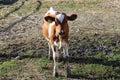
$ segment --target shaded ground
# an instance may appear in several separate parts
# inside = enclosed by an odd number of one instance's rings
[[[77,1],[54,1],[54,5],[52,1],[43,0],[42,2],[35,0],[20,0],[15,3],[11,5],[7,5],[5,6],[1,5],[0,12],[0,65],[1,63],[0,69],[2,73],[2,71],[1,66],[5,66],[4,62],[12,60],[18,55],[22,56],[21,60],[17,60],[16,63],[20,67],[18,68],[19,69],[15,68],[17,70],[11,70],[10,72],[6,71],[7,73],[2,74],[1,72],[0,75],[0,79],[5,80],[10,80],[10,79],[14,80],[18,79],[19,80],[25,79],[30,80],[40,80],[47,79],[45,80],[51,79],[60,80],[65,79],[64,65],[61,61],[60,66],[60,77],[56,78],[51,78],[53,61],[49,61],[45,58],[41,58],[45,56],[46,56],[48,49],[47,44],[42,35],[41,28],[41,27],[43,20],[43,16],[48,9],[48,7],[54,6],[52,7],[54,7],[58,10],[66,12],[69,15],[73,13],[77,13],[78,17],[78,19],[77,20],[73,22],[69,22],[70,28],[70,47],[69,52],[71,57],[70,60],[70,67],[72,71],[72,75],[68,79],[72,80],[75,79],[87,79],[85,80],[94,79],[120,79],[120,72],[119,74],[120,68],[120,56],[119,58],[120,50],[120,15],[120,1],[118,0],[107,0],[109,1],[103,0],[80,0],[76,2]],[[94,70],[96,67],[101,68],[103,68],[99,71],[100,70]],[[6,69],[10,70],[7,67]],[[107,70],[109,71],[104,71]]]

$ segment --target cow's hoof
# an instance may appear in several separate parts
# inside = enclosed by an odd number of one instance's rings
[[[53,77],[58,77],[58,73],[56,72],[57,73],[53,73]]]
[[[53,60],[53,57],[48,57],[49,60]]]
[[[66,76],[66,78],[70,78],[71,74],[69,73],[67,73]]]
[[[66,70],[66,77],[70,77],[71,71],[69,67],[67,67]]]

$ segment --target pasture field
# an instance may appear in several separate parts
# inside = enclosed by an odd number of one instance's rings
[[[120,0],[20,0],[16,0],[15,3],[7,5],[0,4],[0,80],[120,80]],[[68,14],[69,15],[73,13],[77,13],[78,17],[75,21],[71,22],[69,22],[70,30],[70,35],[69,39],[70,43],[69,42],[70,66],[71,74],[67,79],[65,76],[65,65],[63,60],[62,62],[62,54],[60,54],[59,71],[59,77],[56,78],[52,77],[53,66],[53,62],[52,60],[48,60],[47,56],[48,52],[48,47],[47,43],[43,37],[42,35],[41,28],[43,21],[43,17],[44,15],[51,6],[58,10],[58,11],[62,11]],[[22,57],[17,57],[18,55]]]

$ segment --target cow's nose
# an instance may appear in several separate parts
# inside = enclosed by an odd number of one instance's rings
[[[60,35],[64,35],[65,33],[66,32],[62,31],[58,34]]]

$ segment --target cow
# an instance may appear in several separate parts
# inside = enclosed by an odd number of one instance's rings
[[[77,15],[75,14],[70,15],[72,16],[67,16],[67,14],[62,12],[57,11],[51,7],[47,12],[44,17],[43,25],[42,26],[42,30],[44,38],[48,41],[49,48],[49,52],[48,56],[50,59],[51,55],[51,51],[52,52],[53,62],[54,60],[53,76],[56,77],[58,76],[58,66],[59,52],[62,48],[63,50],[63,57],[65,61],[66,65],[66,71],[67,75],[66,73],[67,77],[70,72],[69,65],[69,55],[68,51],[69,43],[68,39],[69,37],[69,30],[68,21],[72,21],[76,19],[77,17]]]

